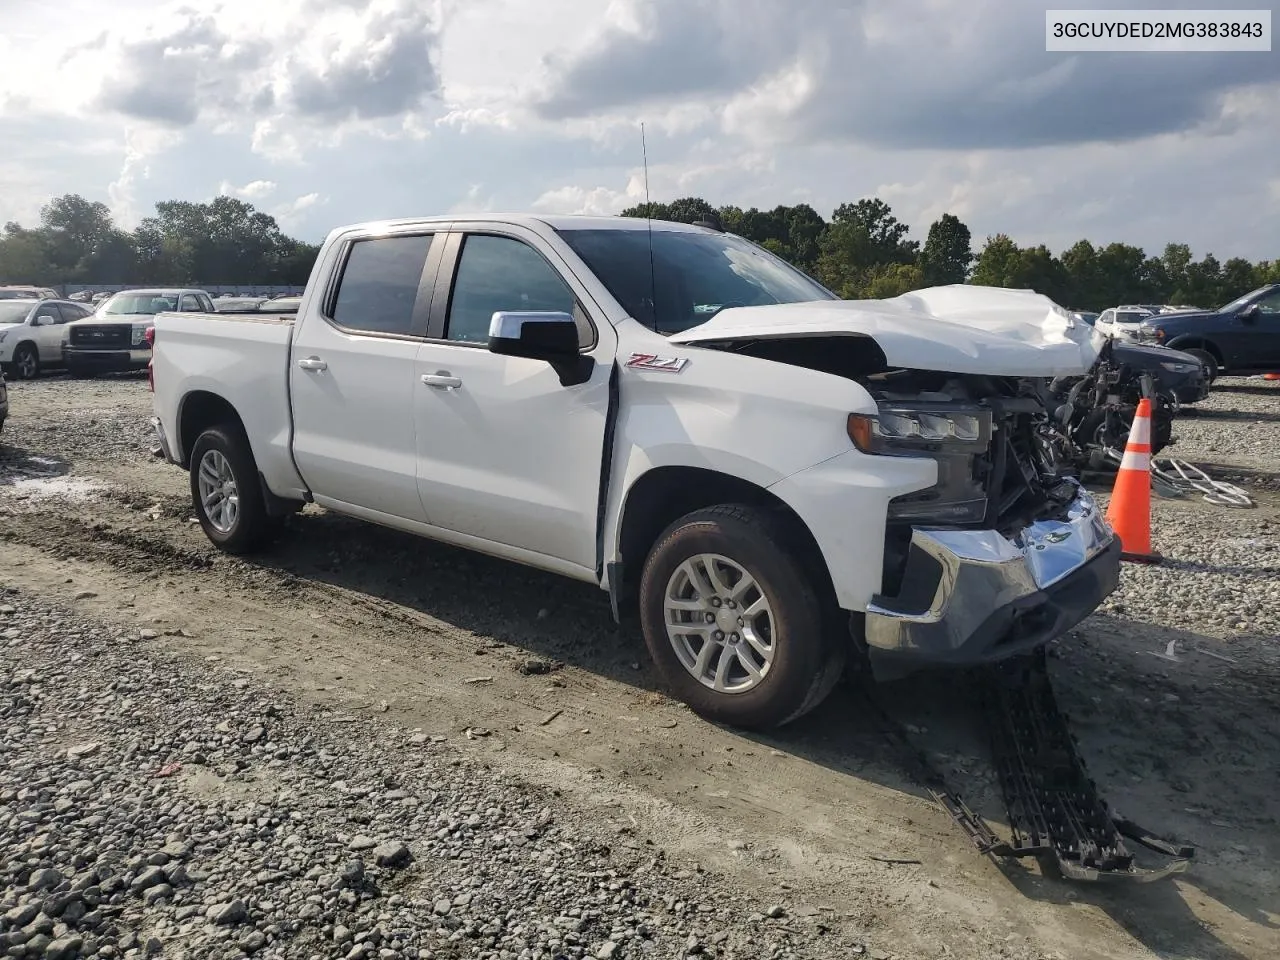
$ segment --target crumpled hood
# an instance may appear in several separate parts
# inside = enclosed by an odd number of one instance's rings
[[[1046,297],[1030,291],[957,284],[927,288],[884,300],[822,301],[725,309],[706,323],[669,337],[671,342],[692,344],[731,340],[748,340],[840,335],[865,336],[875,340],[891,366],[981,375],[1058,377],[1083,374],[1094,364],[1104,337]]]

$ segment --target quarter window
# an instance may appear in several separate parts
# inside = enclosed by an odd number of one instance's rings
[[[354,331],[394,335],[408,335],[412,333],[415,305],[432,238],[432,234],[390,237],[357,241],[352,245],[340,279],[331,314],[333,320],[342,327]]]
[[[592,338],[590,325],[578,309],[574,293],[558,272],[533,248],[521,241],[496,235],[472,234],[465,238],[454,280],[445,335],[448,340],[471,343],[487,343],[492,315],[500,311],[563,312],[575,317],[579,325],[580,345],[590,345]]]

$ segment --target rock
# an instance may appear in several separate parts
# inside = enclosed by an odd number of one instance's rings
[[[43,960],[71,960],[78,956],[84,943],[83,937],[75,934],[69,934],[52,941],[44,948]]]
[[[373,851],[376,864],[380,867],[395,869],[406,866],[413,860],[412,855],[407,845],[400,841],[391,841],[378,846]]]
[[[100,748],[100,744],[96,742],[92,742],[68,748],[67,753],[68,757],[72,759],[79,759],[89,757],[97,753]]]
[[[226,926],[239,924],[245,921],[248,915],[246,905],[240,900],[234,900],[229,902],[215,905],[209,908],[206,914],[207,918],[217,925]]]
[[[448,899],[438,899],[434,905],[434,914],[441,916],[445,916],[449,914],[452,908],[452,901]]]
[[[778,905],[774,905],[768,909],[767,914],[768,917],[774,919],[781,919],[787,917],[787,912],[784,906]]]
[[[614,941],[607,941],[599,947],[595,954],[596,960],[613,960],[617,954],[618,946]]]
[[[145,640],[150,640],[159,639],[160,633],[153,629],[142,629],[139,633],[140,639]]]
[[[171,900],[175,892],[173,887],[166,883],[162,883],[146,890],[143,896],[144,904],[153,905],[163,900]]]
[[[167,876],[164,870],[157,866],[151,866],[138,875],[130,885],[130,889],[136,894],[155,886],[167,883]]]
[[[376,840],[364,835],[356,835],[348,844],[348,849],[355,851],[361,851],[373,849],[377,846]]]
[[[49,868],[35,871],[29,878],[28,885],[33,890],[40,890],[51,889],[62,883],[64,879],[63,875],[57,870]]]
[[[173,840],[166,843],[159,852],[166,856],[170,860],[186,860],[191,854],[191,848],[189,844],[179,840]]]
[[[256,952],[266,945],[267,939],[265,934],[259,930],[254,930],[238,941],[239,948],[247,954],[252,954]]]
[[[6,926],[11,929],[25,926],[35,918],[40,913],[40,905],[33,903],[29,903],[11,908],[3,916]]]

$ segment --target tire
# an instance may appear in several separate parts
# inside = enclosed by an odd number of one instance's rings
[[[17,346],[13,354],[12,367],[14,378],[19,379],[30,380],[38,377],[40,372],[40,361],[37,349],[31,343],[24,343]]]
[[[190,460],[190,485],[194,510],[206,535],[215,546],[229,554],[248,554],[260,549],[276,537],[281,529],[281,522],[268,514],[254,458],[243,431],[236,425],[222,424],[205,430],[196,440]],[[202,495],[202,470],[208,483],[219,477],[231,482],[230,488],[224,486],[221,498],[211,499],[210,504],[214,511],[211,515]],[[223,507],[234,498],[234,504],[229,510]]]
[[[1211,383],[1215,381],[1219,374],[1220,369],[1217,360],[1212,353],[1200,348],[1184,349],[1182,352],[1194,357],[1202,364],[1206,371],[1206,378]]]
[[[835,602],[824,603],[790,528],[769,513],[746,505],[723,505],[693,512],[674,522],[658,539],[645,562],[640,585],[640,613],[644,640],[657,669],[670,691],[702,717],[745,729],[766,730],[789,723],[813,709],[830,693],[843,673],[847,644],[832,641],[830,614]],[[688,630],[668,635],[667,593],[693,608],[672,612],[677,619],[688,618]],[[744,607],[757,606],[761,598],[767,606],[738,633],[732,632]],[[743,606],[727,611],[736,588],[745,583],[736,574],[745,572],[756,584],[738,597]],[[706,594],[715,592],[706,564],[711,557],[722,587],[714,601]],[[730,659],[719,690],[714,688],[725,657]],[[702,589],[697,589],[687,564],[695,565]],[[744,657],[751,658],[757,676],[753,677],[746,668]],[[709,626],[703,618],[708,615],[722,618]]]

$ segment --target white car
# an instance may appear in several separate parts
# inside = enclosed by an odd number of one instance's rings
[[[37,377],[44,368],[62,366],[62,346],[69,323],[90,315],[90,310],[81,304],[59,299],[23,298],[0,300],[0,362],[14,379],[31,379]]]
[[[879,678],[923,667],[972,665],[1034,650],[1082,620],[1118,585],[1120,544],[1090,496],[1068,474],[1045,437],[1051,423],[1047,379],[1086,372],[1104,341],[1060,307],[1034,292],[958,285],[925,289],[884,301],[845,301],[758,245],[711,228],[617,217],[454,216],[363,224],[334,230],[326,239],[296,315],[160,314],[155,318],[153,422],[164,457],[188,470],[194,509],[209,540],[229,553],[259,550],[306,503],[595,584],[609,594],[616,617],[637,613],[647,647],[670,690],[704,716],[745,727],[770,728],[806,713],[831,691],[848,656],[866,657]]]
[[[1095,328],[1106,336],[1131,341],[1139,340],[1143,321],[1155,316],[1157,312],[1141,307],[1128,307],[1122,306],[1104,310],[1095,322]]]

